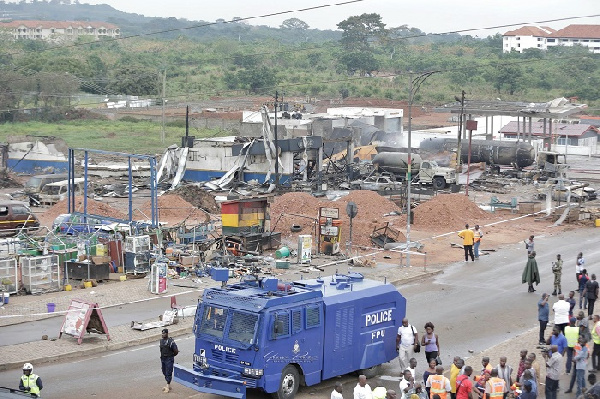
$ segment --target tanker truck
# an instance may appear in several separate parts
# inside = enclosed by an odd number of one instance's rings
[[[457,182],[455,169],[439,166],[435,160],[423,160],[419,154],[412,154],[411,167],[411,171],[414,176],[414,180],[423,183],[433,185],[434,189],[442,189]],[[387,172],[393,174],[400,179],[405,178],[408,166],[408,154],[397,152],[380,152],[373,158],[372,162],[379,172]]]
[[[471,163],[477,163],[484,162],[490,165],[514,165],[520,168],[526,167],[532,165],[535,160],[535,152],[533,146],[524,142],[485,140],[471,140]],[[430,159],[436,159],[439,165],[444,166],[449,166],[450,156],[445,157],[440,155],[447,154],[456,154],[458,146],[458,140],[451,138],[433,138],[421,141],[419,150],[421,155]],[[468,140],[461,141],[461,160],[464,165],[468,162],[469,145]]]

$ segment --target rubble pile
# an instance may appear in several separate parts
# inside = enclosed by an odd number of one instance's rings
[[[282,237],[295,240],[298,234],[310,234],[315,235],[315,224],[320,207],[339,208],[340,218],[343,222],[342,229],[342,248],[345,248],[345,244],[349,237],[349,219],[346,213],[346,206],[348,202],[354,202],[357,206],[359,212],[353,220],[353,245],[366,246],[372,246],[369,238],[375,227],[379,227],[386,222],[401,228],[403,218],[396,214],[400,211],[397,205],[373,191],[356,190],[336,201],[331,201],[324,199],[318,199],[307,193],[299,192],[287,193],[276,198],[271,207],[271,222],[274,230],[282,233]],[[302,227],[301,231],[293,234],[290,229],[292,225],[298,225]],[[404,236],[400,234],[399,241],[405,240]],[[301,215],[309,218],[301,217],[294,215]]]
[[[437,230],[458,230],[463,229],[466,223],[472,226],[494,218],[494,216],[478,207],[478,206],[463,194],[457,193],[455,194],[440,194],[425,202],[416,207],[414,211],[414,225],[419,228]]]
[[[216,201],[213,195],[202,189],[202,188],[192,184],[182,185],[176,188],[172,193],[178,195],[186,201],[195,206],[213,214],[219,214],[221,210]]]
[[[183,199],[180,195],[168,194],[158,197],[158,210],[159,222],[168,224],[166,226],[174,226],[183,223],[190,226],[206,223],[210,220],[208,215],[202,210]],[[151,219],[151,201],[149,200],[134,211],[133,216],[134,220],[147,220]]]
[[[0,188],[19,188],[23,187],[23,184],[22,184],[18,181],[10,174],[5,170],[0,172]]]
[[[114,218],[127,219],[127,215],[124,213],[102,202],[94,200],[88,198],[87,203],[87,213],[102,216],[109,216]],[[64,199],[46,210],[43,214],[39,215],[40,223],[43,226],[51,226],[54,221],[60,214],[64,214],[68,212],[68,206],[67,208],[68,199]],[[76,196],[75,201],[75,212],[84,212],[83,200],[84,196]]]

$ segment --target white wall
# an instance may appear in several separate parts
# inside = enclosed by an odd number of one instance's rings
[[[541,37],[527,36],[503,36],[503,52],[507,53],[513,49],[521,53],[525,49],[533,48],[537,48],[543,50],[546,48],[545,42],[545,38]]]
[[[590,51],[596,54],[600,54],[600,39],[564,39],[554,38],[555,42],[548,42],[546,39],[546,47],[560,46],[564,46],[571,47],[575,45],[579,45],[587,47],[591,50]]]

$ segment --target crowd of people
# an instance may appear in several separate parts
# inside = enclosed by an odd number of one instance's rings
[[[600,288],[595,274],[588,276],[583,255],[580,251],[576,260],[576,277],[577,289],[563,295],[562,286],[563,258],[558,253],[551,267],[554,278],[552,294],[543,293],[537,304],[539,325],[539,361],[536,353],[523,349],[516,369],[507,364],[507,356],[500,357],[496,366],[492,366],[488,357],[481,358],[481,370],[475,370],[459,357],[455,357],[447,372],[442,364],[440,356],[440,340],[433,323],[427,322],[420,340],[418,329],[408,323],[408,319],[404,318],[397,334],[396,344],[401,372],[398,391],[377,387],[372,391],[365,376],[360,376],[354,391],[354,399],[480,399],[497,398],[536,399],[542,388],[547,399],[564,398],[573,393],[576,399],[600,399],[600,383],[596,383],[596,372],[600,370],[600,315],[594,315],[594,304],[600,293]],[[522,283],[528,283],[528,292],[535,292],[534,284],[540,284],[540,275],[536,259],[535,238],[532,234],[525,242],[527,261],[522,278]],[[479,256],[479,247],[483,234],[478,225],[472,231],[467,224],[458,234],[463,240],[465,262],[477,260]],[[417,360],[414,354],[421,352],[425,353],[426,368],[422,375],[417,373]],[[568,387],[559,395],[559,379],[562,374],[570,375]],[[341,399],[342,385],[337,383],[330,399]],[[554,316],[551,334],[546,337],[546,329],[550,322],[550,307]],[[557,296],[557,301],[550,305],[550,296]],[[545,370],[543,381],[541,371]],[[578,291],[579,299],[574,297]]]
[[[396,342],[401,373],[398,390],[388,390],[383,387],[371,388],[365,376],[361,375],[353,392],[353,399],[492,399],[497,398],[536,399],[543,389],[546,399],[556,399],[574,393],[576,399],[600,399],[600,383],[596,383],[596,372],[600,370],[600,315],[595,315],[589,320],[582,309],[573,315],[577,302],[574,298],[574,292],[570,292],[567,300],[557,290],[558,300],[552,306],[554,314],[552,331],[549,336],[545,336],[549,313],[549,295],[544,293],[538,304],[540,327],[539,357],[526,349],[521,349],[519,363],[513,367],[507,363],[507,357],[499,356],[497,366],[493,366],[489,357],[481,357],[481,369],[476,370],[459,357],[455,357],[448,371],[441,365],[439,339],[432,322],[427,322],[420,340],[418,330],[404,318],[398,330]],[[421,347],[425,348],[426,368],[422,374],[418,373],[416,353],[420,353]],[[559,379],[562,374],[570,375],[569,386],[559,395]],[[343,385],[337,382],[330,399],[342,399]]]

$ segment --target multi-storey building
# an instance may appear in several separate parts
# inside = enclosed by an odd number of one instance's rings
[[[116,25],[110,23],[102,22],[72,21],[46,21],[24,20],[16,20],[7,22],[0,22],[0,31],[8,32],[14,39],[19,40],[27,39],[32,40],[59,41],[65,41],[74,40],[81,36],[91,36],[97,39],[106,38],[116,38],[120,37],[120,28]]]
[[[503,35],[503,52],[517,51],[521,53],[524,49],[536,48],[542,50],[555,46],[569,46],[580,45],[588,48],[592,53],[600,53],[600,25],[570,25],[558,31],[548,27],[525,26],[515,30],[507,32]]]

